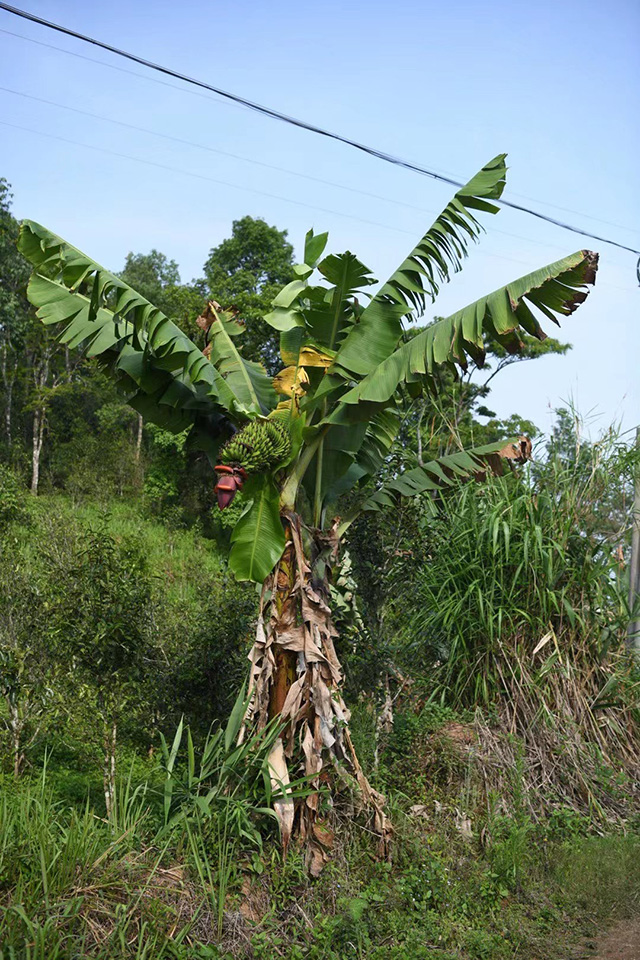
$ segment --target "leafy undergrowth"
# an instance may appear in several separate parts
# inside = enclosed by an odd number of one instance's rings
[[[221,807],[196,805],[203,816],[179,818],[169,830],[163,813],[162,772],[151,760],[138,762],[122,786],[114,819],[106,823],[98,804],[76,801],[81,771],[69,790],[69,760],[14,783],[5,778],[0,805],[0,960],[71,960],[76,958],[156,960],[198,960],[208,958],[343,960],[366,957],[375,960],[471,960],[519,958],[552,960],[566,957],[570,945],[618,915],[637,911],[640,894],[640,837],[631,829],[599,836],[596,821],[571,807],[550,807],[545,818],[534,819],[518,785],[523,779],[516,763],[503,796],[485,790],[473,761],[473,728],[468,719],[439,708],[400,712],[371,774],[388,791],[396,835],[391,862],[378,861],[369,831],[338,809],[335,813],[336,841],[331,862],[316,882],[308,879],[301,850],[293,849],[283,864],[269,819],[260,813],[263,842],[247,827],[249,820],[220,820],[226,792],[220,792]],[[368,711],[360,707],[354,725],[364,748],[367,737]]]

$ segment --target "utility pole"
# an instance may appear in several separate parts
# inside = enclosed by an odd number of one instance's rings
[[[632,540],[630,570],[629,575],[629,606],[632,612],[640,600],[640,470],[638,470],[635,479],[632,523]],[[627,642],[630,649],[640,656],[640,618],[632,616],[628,628]],[[640,426],[636,432],[636,446],[640,449]]]

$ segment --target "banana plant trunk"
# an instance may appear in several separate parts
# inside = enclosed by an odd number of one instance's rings
[[[261,730],[276,716],[282,724],[282,733],[271,754],[270,763],[276,799],[274,805],[285,851],[293,834],[305,844],[310,872],[317,876],[329,856],[334,837],[327,816],[337,792],[343,793],[367,818],[378,839],[380,853],[386,856],[392,828],[384,810],[384,797],[370,786],[359,764],[349,730],[350,714],[341,695],[343,675],[333,642],[337,635],[331,618],[329,582],[326,572],[337,558],[338,543],[334,531],[311,531],[311,543],[306,554],[301,521],[296,513],[282,515],[287,544],[278,565],[263,584],[256,638],[250,654],[247,715],[239,738],[243,738],[247,729]],[[294,780],[304,776],[314,789],[305,798],[294,802],[288,789],[291,775]],[[321,786],[327,786],[328,803],[322,799]]]

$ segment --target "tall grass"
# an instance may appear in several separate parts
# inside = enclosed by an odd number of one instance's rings
[[[501,685],[500,671],[508,670],[517,681],[521,657],[540,678],[554,666],[582,657],[593,663],[620,649],[629,616],[621,555],[631,515],[624,512],[624,464],[613,447],[588,451],[588,461],[553,459],[521,476],[507,476],[483,485],[467,485],[442,505],[441,516],[424,531],[430,545],[430,556],[409,584],[413,599],[404,631],[411,649],[436,666],[440,688],[455,704],[489,704]],[[617,483],[617,497],[610,496]]]
[[[280,732],[280,726],[275,722],[237,744],[248,704],[243,689],[237,698],[225,729],[217,725],[209,733],[197,758],[191,732],[180,723],[170,748],[163,736],[162,748],[165,776],[163,796],[164,826],[161,836],[184,830],[188,841],[188,852],[205,897],[210,901],[216,917],[218,936],[222,936],[225,903],[239,849],[243,844],[262,849],[262,836],[256,825],[256,819],[276,818],[270,805],[273,793],[268,756]],[[182,764],[177,763],[183,740],[186,740],[186,755]]]
[[[267,757],[280,730],[273,724],[259,735],[247,737],[239,747],[236,743],[246,704],[241,694],[225,728],[214,727],[201,750],[196,749],[189,730],[180,725],[170,745],[163,742],[163,777],[136,784],[131,773],[120,784],[109,820],[97,815],[89,802],[74,808],[54,799],[46,760],[39,778],[13,781],[6,777],[0,797],[0,960],[70,960],[77,957],[111,960],[122,957],[138,960],[199,956],[182,947],[192,941],[212,945],[224,942],[227,896],[236,879],[242,858],[261,849],[262,839],[258,826],[267,818],[275,819],[268,805],[273,792]]]
[[[121,905],[135,884],[143,889],[159,864],[158,854],[148,852],[148,816],[142,794],[123,785],[120,794],[120,817],[115,810],[111,823],[97,817],[87,802],[84,808],[70,810],[52,798],[46,764],[38,780],[3,784],[0,811],[0,958],[48,960],[72,956],[116,957],[120,955],[122,941],[145,943],[144,920],[133,904],[123,913]]]
[[[439,518],[424,531],[429,541],[429,558],[410,579],[411,596],[400,594],[409,611],[404,624],[405,639],[414,659],[420,659],[430,675],[431,696],[455,707],[481,707],[487,716],[497,710],[505,731],[524,735],[536,757],[537,774],[530,784],[543,790],[554,763],[559,777],[572,768],[572,783],[562,788],[563,798],[599,805],[593,780],[608,780],[612,798],[619,778],[631,776],[627,762],[637,765],[638,672],[624,648],[629,612],[625,579],[625,553],[631,517],[630,490],[636,455],[610,434],[599,443],[567,447],[518,475],[510,475],[483,485],[467,485],[443,504]],[[586,762],[592,776],[591,784],[579,772]]]

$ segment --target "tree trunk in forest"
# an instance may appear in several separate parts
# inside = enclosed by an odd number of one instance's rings
[[[143,429],[144,421],[142,416],[138,413],[137,430],[136,444],[135,451],[135,462],[139,463],[141,455],[142,442],[143,436]]]
[[[34,413],[32,441],[32,466],[31,493],[36,496],[38,492],[40,469],[40,461],[43,444],[45,423],[46,416],[44,408],[38,408]]]
[[[8,359],[8,349],[6,341],[3,345],[1,366],[5,397],[5,408],[4,412],[5,432],[8,447],[12,446],[12,406],[13,390],[17,372],[18,362],[17,356],[11,368]]]
[[[12,408],[13,386],[15,378],[15,367],[14,369],[14,375],[5,382],[5,430],[8,448],[12,446]]]
[[[46,407],[43,401],[43,392],[48,383],[50,364],[50,358],[48,353],[39,365],[34,368],[34,383],[36,395],[40,402],[35,405],[32,434],[32,468],[31,493],[37,496],[39,483],[40,465],[46,421]]]
[[[24,754],[22,748],[22,728],[23,724],[18,706],[13,703],[9,703],[9,717],[11,733],[12,750],[13,758],[13,772],[16,779],[20,777],[24,761]]]
[[[332,800],[339,782],[349,792],[359,808],[369,816],[372,829],[378,835],[380,853],[387,853],[392,828],[384,812],[384,798],[369,785],[356,756],[349,730],[350,714],[341,696],[342,672],[333,643],[337,633],[331,619],[329,583],[319,572],[329,564],[314,564],[319,555],[328,562],[337,558],[337,540],[329,533],[313,531],[312,556],[305,556],[300,518],[293,513],[283,517],[287,542],[283,556],[263,586],[256,639],[250,655],[251,662],[248,689],[249,705],[240,739],[244,738],[245,728],[262,730],[273,717],[279,717],[285,726],[270,759],[274,783],[280,786],[281,795],[274,805],[280,824],[283,845],[286,849],[293,831],[306,845],[310,873],[317,876],[328,859],[333,837],[319,807],[320,795],[316,790],[295,804],[286,796],[290,765],[294,766],[295,778],[305,775],[313,786],[332,785]]]
[[[116,781],[116,759],[117,725],[115,719],[110,723],[105,720],[104,731],[104,757],[103,780],[105,801],[107,818],[110,820],[115,807]]]

